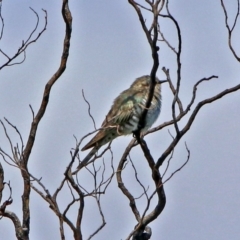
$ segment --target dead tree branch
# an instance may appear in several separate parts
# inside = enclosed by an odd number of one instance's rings
[[[240,58],[237,54],[233,46],[232,45],[232,35],[236,26],[239,17],[240,11],[240,0],[236,0],[237,2],[237,12],[235,16],[234,22],[231,28],[228,22],[228,15],[224,2],[224,0],[221,0],[221,6],[222,6],[225,18],[225,25],[227,29],[228,33],[228,44],[231,51],[236,59],[240,62]]]
[[[0,19],[2,24],[0,34],[0,40],[1,40],[3,36],[4,26],[4,20],[2,16],[2,0],[0,2]]]
[[[164,68],[163,69],[169,83],[169,87],[173,94],[172,111],[172,119],[148,131],[147,134],[157,131],[171,125],[173,125],[175,129],[175,133],[170,144],[156,162],[155,162],[145,141],[140,138],[139,132],[135,132],[137,143],[141,146],[142,150],[152,172],[152,176],[156,187],[156,192],[158,195],[158,204],[150,214],[146,215],[148,207],[142,216],[140,216],[138,208],[130,191],[126,187],[121,176],[122,169],[129,153],[136,144],[134,140],[130,143],[123,154],[118,167],[117,176],[118,185],[122,192],[129,200],[131,209],[138,223],[134,231],[129,235],[127,239],[130,239],[132,235],[134,239],[143,239],[144,228],[160,214],[165,204],[165,196],[161,176],[158,170],[168,156],[171,160],[173,152],[179,141],[190,128],[197,114],[202,107],[219,99],[224,96],[240,89],[240,84],[228,89],[224,90],[218,94],[210,98],[203,100],[196,104],[191,114],[187,120],[187,124],[180,129],[178,123],[181,120],[191,111],[196,99],[197,88],[202,82],[209,81],[218,77],[214,75],[206,78],[203,78],[194,84],[191,98],[187,106],[184,107],[179,96],[182,76],[181,75],[181,64],[182,40],[181,31],[178,22],[171,13],[169,7],[169,1],[144,1],[149,5],[147,7],[133,0],[129,0],[129,2],[134,8],[137,13],[141,25],[151,48],[154,63],[151,74],[152,80],[155,76],[156,70],[159,64],[157,52],[159,48],[156,44],[156,39],[158,39],[158,33],[161,35],[162,39],[172,51],[176,54],[177,70],[176,84],[175,85],[171,79],[170,74],[168,69]],[[158,12],[158,17],[168,18],[173,22],[177,31],[178,45],[177,50],[171,46],[160,30],[160,28],[156,14]],[[141,9],[152,13],[153,17],[152,23],[148,29],[142,13]],[[229,39],[236,25],[239,13],[239,0],[238,1],[238,8],[232,29],[229,26],[226,18],[226,25],[229,31]],[[167,14],[161,14],[156,7],[161,2],[165,7]],[[182,167],[175,171],[166,181],[168,181],[176,172],[181,170],[189,160],[190,152],[186,146],[188,152],[188,156],[187,160]],[[145,118],[148,104],[146,106],[146,110],[142,116],[141,120]],[[227,15],[223,2],[221,1],[226,17]],[[140,123],[139,129],[144,126],[143,122]],[[151,87],[148,100],[151,99]],[[178,106],[179,112],[176,111],[176,103]],[[149,200],[148,206],[151,204]],[[230,49],[232,51],[230,43]]]
[[[21,45],[18,49],[13,56],[10,56],[1,49],[0,48],[0,53],[7,58],[7,61],[3,64],[0,66],[0,70],[5,67],[8,66],[12,66],[18,64],[20,64],[24,62],[26,58],[26,51],[29,46],[37,41],[41,36],[46,29],[47,23],[47,11],[43,9],[41,10],[44,12],[45,16],[45,23],[43,28],[42,29],[35,38],[33,38],[33,34],[35,34],[37,30],[39,23],[39,16],[36,11],[35,11],[31,8],[30,8],[32,12],[36,15],[37,21],[35,27],[29,35],[27,39],[25,41],[23,40]],[[4,22],[0,11],[0,17],[2,21],[2,25],[1,36],[0,40],[1,39],[3,35],[4,26]],[[14,62],[18,57],[22,55],[23,53],[23,59],[20,61]],[[1,12],[1,7],[0,10]]]
[[[51,89],[54,84],[60,77],[66,68],[66,64],[68,59],[69,53],[71,35],[72,27],[72,20],[71,13],[68,6],[68,0],[63,0],[62,5],[62,14],[65,24],[65,37],[63,45],[63,50],[60,65],[58,69],[54,75],[50,79],[47,83],[44,91],[41,104],[36,116],[31,108],[33,115],[33,120],[31,126],[27,142],[25,147],[20,133],[17,128],[13,125],[6,119],[5,119],[10,126],[15,129],[20,138],[21,144],[22,146],[19,150],[19,147],[13,147],[11,140],[7,133],[6,129],[2,121],[0,122],[4,128],[5,134],[10,144],[11,150],[13,157],[12,157],[1,150],[1,155],[10,159],[20,169],[24,184],[24,188],[22,198],[22,210],[23,214],[22,223],[22,228],[24,231],[24,235],[22,239],[29,239],[30,219],[30,208],[29,204],[30,197],[31,187],[33,187],[31,183],[31,176],[28,169],[28,161],[34,144],[38,126],[46,110],[49,100]],[[11,62],[15,59],[25,51],[29,45],[37,41],[44,31],[45,31],[47,23],[47,13],[44,9],[45,15],[45,24],[43,28],[33,40],[32,38],[38,27],[39,22],[39,18],[37,13],[32,9],[31,9],[37,17],[37,22],[35,27],[28,37],[26,41],[23,42],[21,46],[13,57],[8,57],[1,49],[1,53],[8,58],[8,61],[3,65],[0,68],[1,69],[6,66],[15,65]],[[55,211],[57,215],[58,213],[57,206],[53,200],[47,197],[51,195],[45,188],[46,196],[40,192],[39,193],[50,205]],[[32,177],[32,178],[40,184],[41,184],[41,181],[36,179]],[[9,217],[13,216],[13,214],[7,216]]]

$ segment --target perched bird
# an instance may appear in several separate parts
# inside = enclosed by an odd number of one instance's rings
[[[98,150],[102,146],[119,136],[126,135],[130,134],[138,128],[139,119],[145,107],[149,92],[151,79],[149,75],[145,75],[136,79],[128,89],[124,91],[115,99],[111,108],[102,124],[101,129],[81,150],[84,151],[88,149],[93,148],[92,149],[79,165],[77,169],[80,169],[87,164],[87,163],[93,156]],[[157,119],[159,115],[161,107],[161,83],[158,78],[155,78],[156,83],[153,96],[150,107],[148,110],[145,122],[145,125],[141,132],[147,131]]]

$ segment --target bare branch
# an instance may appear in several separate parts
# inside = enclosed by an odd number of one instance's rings
[[[4,130],[5,135],[8,140],[11,150],[11,151],[14,155],[14,149],[10,136],[9,136],[5,126],[3,122],[2,121],[1,119],[0,122]],[[10,156],[9,157],[13,162],[15,162]]]
[[[168,160],[166,168],[162,175],[162,178],[164,178],[165,174],[166,174],[170,165],[170,161],[172,160],[174,152],[174,148]],[[168,129],[168,131],[169,133],[172,138],[173,140],[174,138],[170,132]]]
[[[68,2],[67,0],[63,0],[62,10],[62,14],[65,22],[66,32],[64,41],[64,45],[61,60],[60,65],[58,69],[55,73],[47,83],[44,91],[42,100],[41,105],[32,123],[32,124],[26,146],[24,150],[24,158],[25,164],[27,163],[34,143],[38,125],[40,122],[46,110],[49,100],[50,93],[51,89],[54,84],[60,77],[65,70],[66,68],[66,64],[68,59],[70,44],[71,33],[72,27],[72,20],[71,13],[68,7]]]
[[[7,123],[16,131],[19,137],[21,144],[21,155],[23,153],[24,145],[24,144],[21,133],[20,132],[17,127],[12,124],[7,118],[4,118]],[[16,151],[12,151],[12,152],[14,156],[14,152]],[[21,157],[23,156],[20,156],[19,160],[21,160]]]
[[[129,158],[132,166],[134,170],[135,176],[135,178],[141,187],[142,187],[143,191],[143,192],[140,197],[134,199],[138,199],[142,196],[145,195],[147,200],[148,198],[147,191],[148,187],[147,190],[145,187],[141,182],[138,177],[138,174],[134,164],[130,156],[129,154]]]
[[[127,156],[132,147],[133,143],[133,141],[131,141],[131,142],[126,149],[122,157],[120,162],[119,163],[116,174],[118,185],[118,186],[126,197],[129,199],[131,209],[134,214],[137,221],[139,222],[140,218],[140,214],[137,208],[136,203],[134,198],[130,192],[125,186],[121,176],[123,167],[124,167],[124,164],[127,158]]]
[[[13,201],[12,196],[12,189],[9,183],[4,182],[4,172],[1,163],[0,164],[0,202],[1,204],[2,196],[2,192],[4,188],[5,185],[7,185],[10,191],[8,199],[4,201],[4,203],[0,205],[0,219],[3,217],[9,218],[12,222],[14,226],[17,239],[21,240],[26,238],[23,238],[24,234],[25,236],[25,230],[27,230],[23,228],[19,219],[15,213],[13,212],[7,211],[6,208],[7,206],[12,204]]]
[[[30,109],[32,114],[32,120],[34,120],[35,116],[34,111],[31,105],[29,104]]]
[[[151,47],[152,47],[152,39],[150,34],[148,30],[143,17],[140,9],[137,4],[134,0],[128,0],[129,3],[133,6],[136,11],[138,15],[139,19],[140,22],[144,32],[145,32],[146,36]]]
[[[13,201],[12,196],[12,189],[10,183],[9,181],[9,183],[3,182],[4,174],[3,169],[1,163],[0,165],[0,169],[1,177],[0,182],[1,180],[0,184],[1,190],[1,199],[2,197],[2,192],[6,184],[8,186],[10,193],[9,191],[9,195],[8,199],[3,202],[0,206],[0,217],[1,219],[4,215],[5,217],[6,208],[7,206],[12,204]]]
[[[42,10],[45,14],[45,24],[43,28],[38,34],[35,38],[32,39],[33,34],[35,33],[38,27],[39,21],[39,17],[37,13],[31,8],[30,8],[36,16],[37,18],[37,22],[34,29],[32,31],[26,41],[22,41],[22,44],[18,49],[15,54],[11,57],[8,56],[4,51],[0,49],[0,52],[8,59],[1,67],[0,65],[0,70],[5,67],[8,66],[12,66],[18,64],[20,64],[24,62],[26,58],[26,50],[29,46],[37,41],[46,29],[47,23],[47,11],[43,9]],[[23,58],[24,59],[18,62],[12,62],[19,57],[22,53],[24,54]]]
[[[2,0],[0,2],[0,19],[2,23],[0,34],[0,40],[1,40],[3,36],[4,26],[4,20],[2,16]]]
[[[192,96],[190,103],[188,105],[185,110],[176,117],[176,121],[180,121],[191,109],[192,106],[194,102],[196,97],[197,89],[198,85],[201,85],[199,84],[205,81],[208,81],[213,79],[218,78],[218,76],[212,75],[212,76],[205,78],[200,79],[193,87]],[[173,124],[174,124],[174,120],[170,120],[156,127],[149,130],[148,131],[145,135],[146,135],[153,132],[158,131],[164,128]]]
[[[191,108],[195,100],[196,96],[197,89],[198,85],[199,85],[203,82],[205,81],[209,81],[213,79],[218,78],[218,76],[213,75],[211,76],[206,78],[206,77],[201,79],[193,86],[192,97],[192,98],[185,111],[189,111]]]
[[[17,239],[22,240],[20,239],[24,239],[23,237],[25,234],[24,228],[22,228],[21,223],[19,219],[15,213],[13,212],[8,211],[6,210],[3,214],[3,216],[9,218],[13,223],[15,228],[15,232]]]
[[[134,132],[137,141],[140,145],[145,156],[152,171],[152,176],[154,181],[157,187],[161,179],[160,174],[158,170],[154,168],[155,163],[146,144],[144,140],[140,138],[140,131],[145,125],[145,121],[147,114],[148,110],[151,105],[152,100],[156,82],[155,81],[156,74],[159,64],[158,52],[159,48],[157,45],[158,35],[158,16],[163,7],[165,1],[160,1],[153,2],[147,1],[152,8],[153,17],[153,21],[151,26],[148,32],[144,21],[141,11],[134,1],[129,0],[129,3],[133,6],[137,13],[141,24],[147,38],[152,51],[153,65],[150,76],[151,78],[151,83],[148,96],[145,107],[140,117],[139,122],[138,130]],[[135,216],[139,223],[135,230],[129,235],[132,236],[133,234],[142,235],[143,232],[147,224],[152,221],[160,214],[163,209],[165,205],[165,196],[163,188],[159,189],[158,193],[159,201],[154,211],[151,212],[148,216],[143,219],[139,220],[139,213],[135,204],[133,197],[123,184],[120,173],[122,169],[122,165],[123,161],[121,159],[118,169],[119,174],[117,176],[119,186],[123,193],[127,196],[130,201],[131,208]],[[161,7],[158,9],[160,2],[162,3]],[[150,35],[153,30],[153,37]]]
[[[170,76],[169,69],[166,69],[164,66],[162,69],[165,74],[167,78],[167,80],[169,84],[169,86],[174,96],[176,96],[176,90],[171,80]],[[176,100],[177,98],[176,102],[177,101],[180,113],[183,113],[183,108],[182,103],[178,95],[177,94]],[[175,120],[176,122],[176,117]]]
[[[161,41],[165,42],[168,47],[177,55],[178,54],[176,50],[169,42],[165,37],[163,33],[160,29],[160,25],[158,23],[158,29],[160,36],[161,34],[162,40]],[[160,41],[159,39],[158,41]]]
[[[90,104],[85,97],[83,88],[82,91],[82,95],[84,99],[85,103],[86,102],[88,106],[88,114],[90,117],[94,125],[94,129],[96,130],[96,124],[94,119],[91,113],[91,108]]]
[[[2,197],[2,192],[4,188],[4,172],[1,162],[0,163],[0,203],[1,205]]]
[[[68,0],[63,0],[62,9],[62,13],[65,23],[66,31],[65,35],[63,51],[59,68],[56,72],[48,82],[45,87],[41,105],[34,119],[33,119],[29,135],[26,146],[23,152],[23,159],[21,162],[21,173],[24,180],[24,191],[22,196],[23,216],[23,222],[22,224],[24,229],[29,232],[30,215],[29,202],[31,186],[30,183],[30,176],[28,172],[27,166],[30,155],[34,144],[38,126],[46,110],[49,100],[50,92],[53,85],[59,78],[65,70],[69,52],[71,33],[71,29],[72,19],[70,11],[68,7]],[[40,36],[43,32],[46,27],[47,21],[47,16],[46,14],[45,23],[45,27],[34,40],[30,41],[30,37],[27,41],[24,46],[20,48],[19,52],[26,48],[30,44],[36,41]],[[45,10],[43,11],[47,14]]]
[[[170,180],[175,174],[183,169],[184,166],[185,168],[185,165],[189,162],[190,156],[190,151],[187,146],[186,142],[185,141],[185,145],[188,155],[186,160],[182,165],[182,166],[175,170],[163,183],[164,184]]]
[[[102,221],[101,225],[87,238],[89,240],[95,236],[106,224],[105,218],[103,213],[102,210],[100,200],[100,196],[98,197],[96,196],[94,197],[97,203],[99,211]]]
[[[182,44],[181,31],[179,25],[177,21],[171,14],[169,8],[169,1],[167,0],[166,3],[166,7],[168,15],[164,15],[160,14],[160,16],[170,18],[173,22],[174,23],[177,30],[178,39],[178,43],[177,60],[177,81],[175,94],[172,105],[172,116],[174,121],[174,125],[176,132],[177,135],[179,135],[179,128],[177,122],[175,106],[177,101],[178,101],[178,95],[180,90],[181,76],[181,58]]]
[[[230,49],[234,56],[237,60],[238,61],[240,62],[240,58],[235,51],[232,45],[232,34],[236,26],[238,18],[239,18],[240,8],[240,1],[238,0],[237,1],[237,12],[235,16],[234,22],[232,27],[229,26],[228,21],[228,15],[224,2],[224,0],[221,0],[221,5],[223,9],[225,17],[225,25],[228,31],[228,44]]]
[[[180,131],[180,134],[176,137],[175,138],[168,147],[158,160],[156,164],[156,168],[159,168],[162,164],[166,158],[172,151],[182,137],[190,128],[197,114],[201,108],[205,105],[215,101],[225,96],[226,95],[234,92],[240,90],[240,84],[237,85],[231,88],[227,89],[212,97],[204,100],[198,103],[190,117],[187,123],[184,128]]]

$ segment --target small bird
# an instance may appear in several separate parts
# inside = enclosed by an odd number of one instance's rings
[[[91,148],[92,149],[79,165],[77,169],[78,170],[85,166],[87,163],[99,149],[101,147],[107,143],[110,142],[119,136],[126,135],[130,134],[138,129],[138,125],[140,117],[145,107],[149,92],[151,79],[149,75],[145,75],[136,79],[128,89],[124,91],[115,99],[111,108],[102,124],[101,130],[80,150],[84,151]],[[148,110],[145,122],[145,125],[141,132],[145,132],[149,129],[159,116],[161,108],[161,83],[156,76],[155,82],[156,81],[153,98],[152,99],[150,108]]]

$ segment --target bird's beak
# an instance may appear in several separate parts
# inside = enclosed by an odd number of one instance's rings
[[[159,80],[155,83],[160,84],[162,84],[169,81],[165,80]]]

